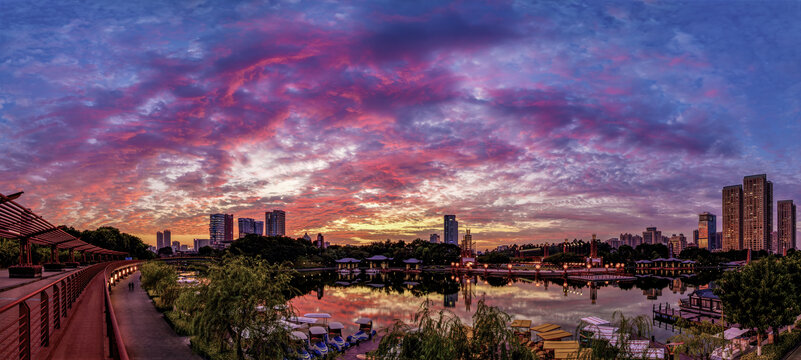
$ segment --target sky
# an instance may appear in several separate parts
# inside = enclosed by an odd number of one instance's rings
[[[334,244],[422,238],[442,231],[443,214],[457,214],[461,232],[470,227],[479,250],[500,244],[556,241],[566,238],[612,237],[622,232],[641,233],[647,225],[690,237],[703,210],[720,215],[722,186],[741,183],[744,175],[767,173],[775,188],[775,199],[801,200],[801,21],[800,1],[457,1],[170,1],[99,2],[5,0],[0,19],[0,193],[26,192],[18,201],[55,223],[86,229],[112,225],[154,244],[156,230],[171,229],[174,238],[190,245],[193,238],[208,238],[209,214],[221,212],[264,220],[264,211],[281,208],[287,212],[287,236],[322,233]]]

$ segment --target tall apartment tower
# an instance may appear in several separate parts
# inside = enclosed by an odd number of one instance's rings
[[[705,212],[699,215],[699,219],[698,238],[697,245],[699,249],[716,250],[716,243],[715,238],[717,230],[716,220],[716,216],[708,212]]]
[[[158,231],[156,235],[157,239],[156,240],[156,249],[157,251],[163,247],[164,247],[164,241],[163,233],[160,231]]]
[[[168,229],[167,229],[163,231],[163,243],[164,247],[168,247],[171,246],[172,241],[171,240],[171,231]]]
[[[773,228],[772,206],[773,200],[773,184],[767,180],[765,173],[758,175],[746,176],[743,181],[743,206],[742,217],[743,247],[755,251],[766,250],[770,251],[770,241]]]
[[[430,234],[430,243],[439,243],[440,239],[440,236],[437,234]]]
[[[647,227],[646,230],[642,235],[644,244],[658,244],[663,243],[661,231],[658,231],[656,227]]]
[[[238,238],[243,238],[249,234],[256,234],[255,224],[255,220],[251,218],[238,218]]]
[[[254,221],[254,234],[257,234],[261,236],[264,235],[264,222],[262,221]]]
[[[741,185],[725,186],[722,191],[722,248],[724,251],[733,250],[739,250],[743,249],[743,189]]]
[[[286,215],[284,211],[280,210],[273,210],[273,211],[265,213],[265,222],[267,229],[267,236],[285,236],[285,231]]]
[[[458,245],[458,223],[455,215],[444,215],[444,224],[443,243],[449,244]]]
[[[210,214],[210,223],[209,228],[211,247],[220,246],[224,243],[228,243],[233,242],[233,214]]]
[[[778,247],[777,252],[782,253],[787,250],[796,249],[796,236],[797,231],[796,224],[796,206],[793,202],[793,200],[783,200],[777,202],[777,225]]]

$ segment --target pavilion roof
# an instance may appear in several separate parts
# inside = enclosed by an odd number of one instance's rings
[[[13,239],[27,238],[31,243],[48,246],[55,246],[60,249],[71,249],[85,251],[92,253],[122,255],[127,253],[102,248],[85,242],[67,232],[63,226],[57,227],[38,215],[14,201],[15,195],[9,197],[0,193],[0,236]]]

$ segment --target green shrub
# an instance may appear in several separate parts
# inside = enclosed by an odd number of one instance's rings
[[[740,358],[743,360],[779,360],[783,358],[785,354],[792,350],[801,343],[801,330],[796,329],[790,332],[780,334],[777,340],[773,344],[765,345],[762,350],[762,356],[757,356],[756,352],[749,353]]]

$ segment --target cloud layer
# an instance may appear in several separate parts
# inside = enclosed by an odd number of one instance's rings
[[[221,212],[262,219],[265,209],[286,209],[290,235],[323,232],[335,243],[423,237],[441,230],[442,214],[453,212],[483,248],[509,242],[531,242],[632,232],[653,224],[669,232],[691,233],[700,211],[720,212],[720,189],[752,173],[767,172],[776,185],[776,197],[801,200],[799,180],[800,150],[801,41],[800,6],[786,3],[715,5],[711,3],[650,1],[617,3],[519,2],[398,3],[373,1],[336,4],[317,2],[223,2],[185,1],[167,5],[80,5],[63,2],[40,5],[18,2],[0,16],[0,137],[0,192],[26,191],[23,202],[54,221],[79,227],[116,226],[154,242],[154,231],[167,228],[188,238],[207,237],[208,213]]]

